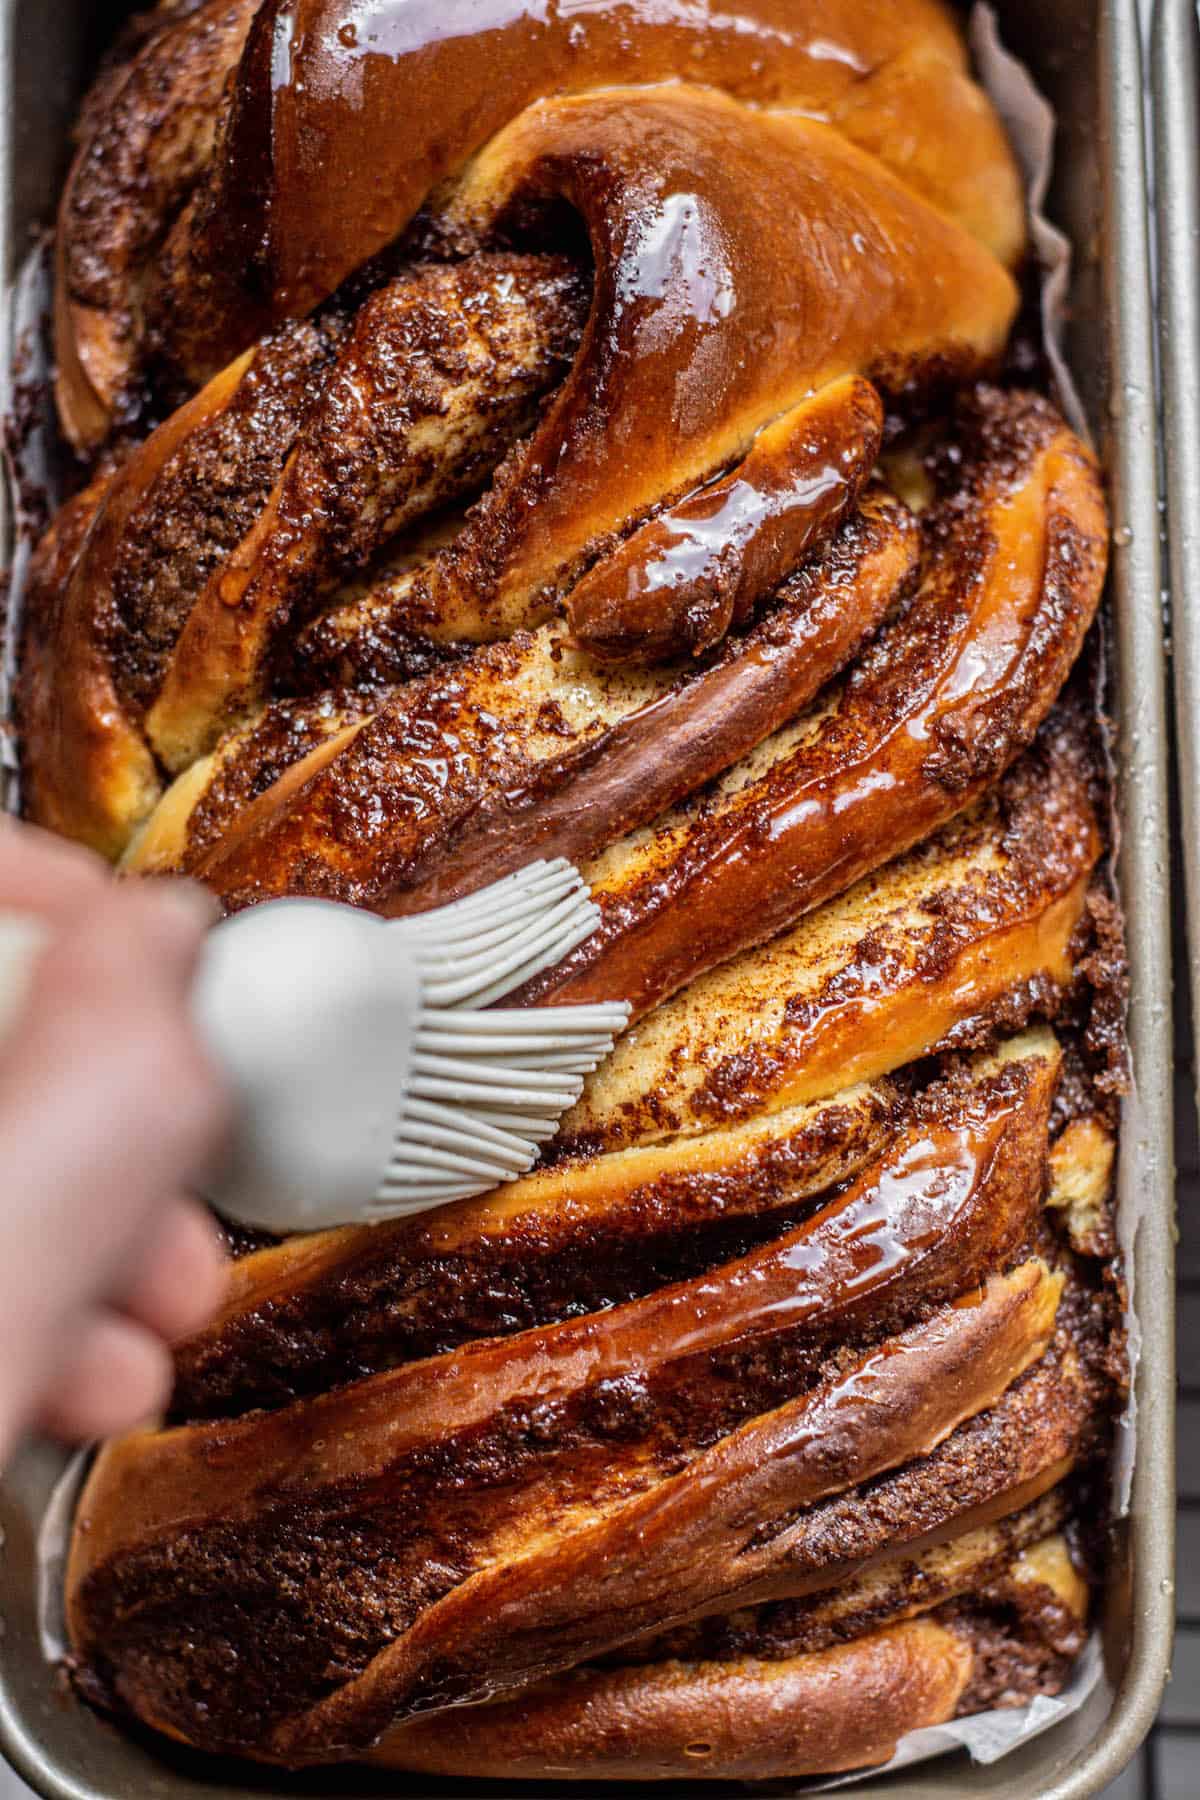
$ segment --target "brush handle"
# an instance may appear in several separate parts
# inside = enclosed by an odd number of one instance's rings
[[[194,998],[201,1033],[231,1079],[239,1109],[229,1153],[205,1195],[222,1211],[248,1225],[284,1233],[356,1223],[365,1217],[392,1156],[397,1119],[407,1092],[421,1011],[421,983],[417,966],[402,940],[374,915],[314,900],[284,900],[244,912],[224,922],[211,934]]]

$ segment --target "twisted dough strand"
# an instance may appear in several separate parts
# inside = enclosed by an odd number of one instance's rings
[[[198,874],[230,908],[304,892],[406,915],[472,891],[540,853],[572,856],[598,891],[602,929],[524,998],[630,997],[640,1017],[527,1179],[417,1220],[244,1247],[221,1318],[179,1348],[171,1422],[105,1448],[84,1494],[67,1587],[78,1684],[89,1697],[199,1748],[299,1766],[352,1758],[441,1773],[684,1779],[806,1775],[883,1758],[904,1729],[1061,1686],[1081,1640],[1087,1593],[1061,1535],[1096,1480],[1121,1380],[1107,1269],[1120,933],[1103,889],[1104,810],[1080,697],[1059,698],[1103,584],[1106,524],[1095,462],[1044,400],[993,386],[1015,312],[1023,223],[1012,155],[936,0],[635,0],[498,9],[488,0],[169,0],[135,30],[87,106],[61,217],[58,317],[64,426],[105,461],[41,547],[20,685],[28,790],[35,815],[143,873]]]
[[[681,73],[747,101],[828,119],[1011,265],[1023,243],[1023,217],[1016,169],[997,121],[968,74],[960,37],[939,0],[857,0],[733,0],[719,8],[693,0],[622,0],[608,8],[482,9],[472,0],[445,0],[434,15],[418,14],[406,0],[379,0],[366,19],[351,0],[212,0],[198,8],[161,7],[123,80],[114,71],[83,121],[83,141],[61,207],[58,313],[59,400],[65,427],[76,445],[92,450],[139,403],[143,375],[165,364],[177,400],[208,379],[282,317],[302,315],[404,230],[430,193],[529,103],[552,93],[676,80]]]

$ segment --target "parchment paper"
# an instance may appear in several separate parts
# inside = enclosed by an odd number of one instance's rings
[[[1025,177],[1031,249],[1041,271],[1040,298],[1042,326],[1058,404],[1076,431],[1090,438],[1088,423],[1061,345],[1070,277],[1071,245],[1042,212],[1052,170],[1055,130],[1054,114],[1024,66],[1002,47],[992,7],[980,3],[972,11],[968,35],[979,75],[1009,132]],[[1082,1708],[1101,1677],[1101,1650],[1094,1635],[1077,1662],[1068,1686],[1058,1697],[1039,1696],[1021,1708],[999,1709],[906,1734],[889,1764],[793,1789],[796,1795],[829,1792],[965,1747],[976,1762],[991,1764]],[[53,1662],[65,1654],[62,1589],[72,1516],[89,1459],[87,1454],[73,1458],[57,1486],[39,1535],[39,1622],[43,1653]],[[44,248],[30,258],[17,285],[14,318],[21,379],[32,383],[48,373],[43,325],[50,305],[49,262]],[[31,550],[29,534],[21,531],[14,561],[0,682],[0,718],[8,721],[20,599]],[[52,459],[49,448],[53,420],[45,421],[27,437],[19,452],[22,478],[53,493]],[[1114,1488],[1118,1512],[1126,1511],[1134,1449],[1133,1404],[1118,1428]],[[8,810],[17,806],[17,771],[10,727],[4,726],[0,741],[0,768]],[[1138,1219],[1120,1217],[1117,1230],[1128,1282],[1133,1284],[1132,1246]],[[1127,1326],[1131,1364],[1136,1365],[1139,1342],[1131,1294]],[[1135,1129],[1136,1098],[1127,1101],[1125,1129]]]
[[[11,300],[12,343],[4,348],[0,418],[6,421],[4,451],[7,480],[4,499],[12,514],[13,555],[9,573],[0,657],[0,807],[13,814],[20,811],[20,775],[13,719],[13,690],[20,626],[21,603],[27,582],[38,522],[28,512],[27,497],[37,493],[53,506],[58,500],[51,445],[56,423],[53,414],[49,344],[49,321],[52,302],[52,261],[48,245],[42,242],[31,253],[20,272]],[[33,411],[18,403],[18,386],[32,397]],[[18,434],[17,420],[24,420]]]

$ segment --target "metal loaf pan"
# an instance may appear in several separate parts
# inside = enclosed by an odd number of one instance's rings
[[[1084,1800],[1105,1786],[1133,1755],[1156,1711],[1169,1660],[1172,1619],[1173,1483],[1173,1268],[1170,1086],[1171,1064],[1164,647],[1159,601],[1158,476],[1140,51],[1133,0],[1001,0],[1000,25],[1010,47],[1026,60],[1060,116],[1057,172],[1049,209],[1076,245],[1068,350],[1109,471],[1115,530],[1110,616],[1122,848],[1119,873],[1128,920],[1132,981],[1130,1028],[1137,1098],[1127,1109],[1119,1174],[1122,1208],[1141,1219],[1131,1260],[1141,1351],[1136,1388],[1138,1449],[1129,1520],[1116,1531],[1103,1619],[1105,1677],[1083,1710],[995,1765],[974,1767],[954,1756],[852,1790],[895,1800],[960,1800],[965,1793],[994,1800]],[[67,1697],[39,1652],[33,1545],[62,1458],[41,1447],[25,1454],[0,1488],[0,1748],[42,1795],[62,1800],[245,1800],[264,1793],[288,1800],[315,1794],[417,1800],[465,1794],[529,1794],[512,1786],[373,1778],[351,1771],[315,1778],[218,1768],[121,1734]],[[0,0],[0,235],[7,283],[27,250],[31,229],[51,218],[67,155],[69,127],[83,82],[122,7],[82,0]],[[1195,457],[1196,318],[1190,313],[1175,345],[1193,381],[1183,430]],[[557,1794],[546,1784],[547,1800],[636,1792],[574,1783]],[[1195,90],[1179,65],[1179,107],[1191,127]],[[1183,22],[1192,0],[1164,0],[1164,12]],[[1200,659],[1181,671],[1200,702]],[[1192,216],[1170,220],[1190,232]]]
[[[1195,507],[1200,488],[1200,119],[1197,84],[1200,79],[1200,23],[1193,0],[1157,0],[1152,25],[1151,81],[1154,101],[1154,166],[1159,272],[1159,337],[1163,394],[1164,467],[1177,757],[1193,1019],[1200,1019],[1200,725],[1195,713],[1200,700],[1200,522]]]

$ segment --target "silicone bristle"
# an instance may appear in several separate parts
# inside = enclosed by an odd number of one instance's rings
[[[404,934],[420,970],[426,1004],[432,1008],[486,1007],[559,961],[595,931],[600,915],[580,874],[567,862],[537,864],[477,895],[430,914],[396,922],[389,928]]]
[[[374,1220],[398,1217],[489,1191],[528,1172],[582,1090],[583,1079],[605,1059],[630,1015],[624,1003],[559,1008],[491,1010],[493,1003],[566,956],[595,929],[600,916],[581,877],[569,863],[558,861],[534,866],[452,906],[389,926],[403,935],[421,974],[422,1003],[391,1160],[367,1216]]]

